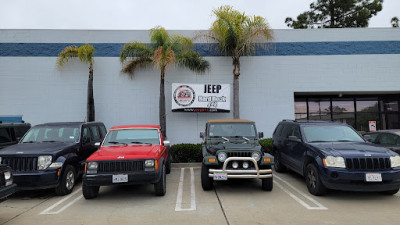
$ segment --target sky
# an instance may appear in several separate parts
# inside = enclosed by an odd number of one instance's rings
[[[231,5],[236,9],[249,15],[256,15],[266,18],[272,29],[289,29],[284,22],[286,17],[296,18],[302,12],[309,10],[309,4],[317,0],[0,0],[0,29],[72,29],[95,30],[147,30],[159,25],[169,30],[192,30],[209,29],[215,18],[212,14],[212,10],[222,5]],[[384,0],[383,10],[370,20],[369,27],[391,27],[390,21],[393,16],[400,18],[400,0]]]

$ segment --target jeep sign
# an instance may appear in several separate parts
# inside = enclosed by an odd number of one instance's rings
[[[172,111],[175,112],[230,112],[230,84],[184,84],[172,83]]]

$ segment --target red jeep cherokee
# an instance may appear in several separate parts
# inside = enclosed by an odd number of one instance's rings
[[[86,199],[91,199],[97,197],[100,186],[123,184],[137,184],[150,183],[154,185],[156,195],[163,196],[166,192],[166,174],[170,173],[171,165],[171,160],[168,149],[169,141],[165,140],[159,126],[151,125],[131,125],[125,126],[112,127],[107,134],[99,150],[92,154],[87,160],[85,166],[85,173],[83,176],[83,183],[82,187],[83,195]]]

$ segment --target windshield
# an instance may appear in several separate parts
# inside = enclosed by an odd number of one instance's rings
[[[309,126],[303,127],[305,137],[308,142],[364,142],[364,140],[351,128],[347,126],[337,125],[333,125],[335,126]]]
[[[45,126],[41,126],[39,127],[34,127],[28,131],[28,132],[22,140],[22,143],[48,142],[77,142],[79,141],[80,131],[79,127],[73,127],[69,126],[67,127]]]
[[[158,129],[122,129],[120,130],[111,130],[107,135],[103,144],[103,146],[126,145],[144,144],[147,145],[160,145],[160,141]]]
[[[256,132],[255,125],[251,123],[218,123],[214,124],[210,124],[209,127],[209,136],[212,137],[233,137],[237,136],[242,137],[256,137]]]

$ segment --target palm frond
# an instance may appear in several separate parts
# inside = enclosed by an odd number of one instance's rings
[[[136,57],[128,62],[126,65],[124,65],[121,71],[121,72],[126,73],[131,77],[129,78],[133,78],[134,73],[135,69],[139,68],[145,68],[151,65],[152,64],[152,60],[150,58],[146,57]]]
[[[186,51],[182,52],[176,56],[177,65],[180,67],[184,68],[188,68],[193,71],[201,74],[208,70],[210,65],[209,64],[200,54],[191,50]]]
[[[136,57],[146,57],[151,58],[151,56],[153,53],[153,52],[152,48],[142,43],[138,42],[131,42],[133,43],[128,43],[124,45],[121,51],[120,55],[120,59],[121,63],[125,63],[127,60],[131,60],[135,58]]]
[[[192,40],[188,37],[187,37],[180,35],[172,35],[171,38],[171,47],[174,51],[178,53],[182,51],[193,49],[194,47]]]
[[[164,46],[169,43],[170,43],[170,37],[168,33],[164,28],[160,26],[156,26],[156,27],[151,29],[150,31],[151,43],[155,45],[155,49],[156,48],[160,46]]]
[[[95,53],[95,50],[93,46],[89,44],[86,43],[78,48],[78,56],[81,62],[83,62],[87,64],[93,63],[93,57]]]
[[[78,47],[76,46],[67,46],[66,48],[61,51],[57,58],[57,64],[60,69],[69,61],[74,58],[78,57]]]

